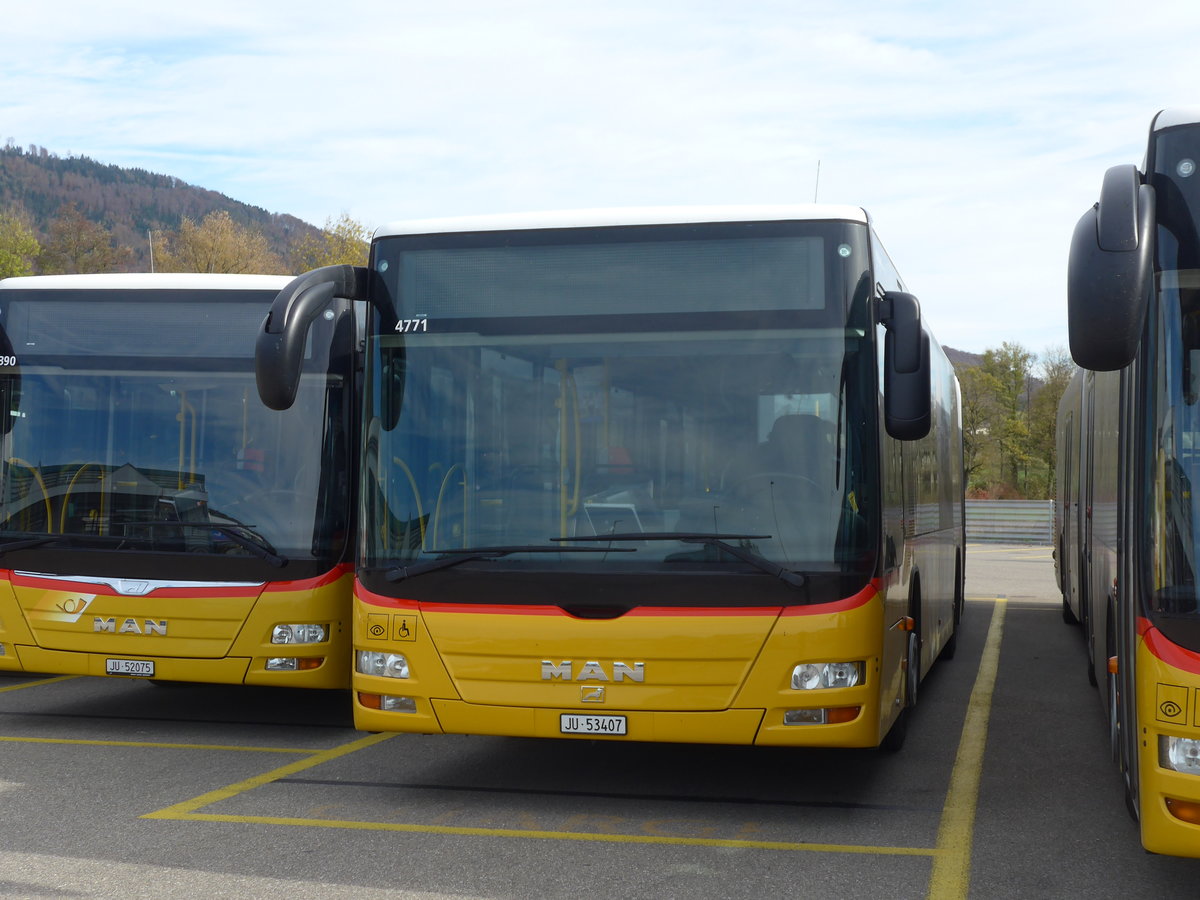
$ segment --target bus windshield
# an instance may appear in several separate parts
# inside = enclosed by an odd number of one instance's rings
[[[875,359],[867,306],[866,227],[843,222],[751,226],[688,226],[665,240],[659,227],[620,229],[620,235],[571,233],[440,236],[440,247],[414,247],[397,237],[376,250],[376,271],[384,270],[399,322],[376,320],[369,356],[363,568],[417,572],[413,563],[474,553],[490,566],[584,571],[706,571],[765,566],[764,571],[872,572],[879,478],[871,461],[877,451]]]
[[[1156,192],[1158,225],[1156,235],[1157,277],[1155,333],[1150,337],[1156,352],[1144,355],[1154,362],[1152,403],[1155,419],[1150,445],[1145,450],[1146,474],[1151,490],[1144,494],[1152,505],[1148,519],[1155,524],[1149,533],[1150,587],[1147,613],[1176,642],[1200,651],[1200,601],[1196,575],[1200,552],[1200,442],[1200,262],[1195,211],[1200,208],[1200,184],[1194,174],[1194,128],[1163,130],[1152,143],[1149,178]]]
[[[267,409],[258,401],[253,368],[253,334],[274,295],[270,292],[222,292],[180,303],[150,291],[134,292],[137,299],[73,297],[57,292],[19,289],[2,292],[5,335],[12,350],[0,372],[9,420],[0,472],[0,553],[38,543],[41,547],[198,554],[263,561],[279,568],[287,559],[312,560],[338,555],[345,538],[344,505],[333,493],[338,489],[322,460],[344,444],[343,373],[329,370],[329,333],[314,338],[308,366],[323,372],[302,382],[297,405],[285,413]]]

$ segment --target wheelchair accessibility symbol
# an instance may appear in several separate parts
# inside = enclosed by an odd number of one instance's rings
[[[393,617],[392,639],[400,641],[415,641],[416,637],[417,621],[415,616],[405,615],[397,615]]]

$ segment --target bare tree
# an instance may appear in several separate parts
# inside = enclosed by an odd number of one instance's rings
[[[158,233],[154,235],[155,267],[161,271],[187,272],[280,274],[285,272],[285,266],[281,258],[271,250],[268,241],[262,233],[236,223],[227,211],[210,212],[199,225],[185,216],[177,232]]]

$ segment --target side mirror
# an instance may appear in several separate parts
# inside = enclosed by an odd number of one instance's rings
[[[312,322],[334,296],[355,300],[366,300],[369,292],[369,270],[363,267],[341,265],[319,268],[293,279],[276,297],[257,337],[255,359],[257,385],[261,401],[270,408],[284,411],[294,403],[299,383],[305,346]]]
[[[1067,284],[1070,352],[1076,363],[1087,370],[1112,371],[1128,365],[1136,354],[1141,336],[1153,274],[1155,195],[1152,187],[1142,184],[1140,175],[1133,164],[1110,168],[1105,174],[1099,202],[1082,216],[1076,226],[1070,248]]]
[[[880,321],[886,329],[884,356],[884,409],[886,430],[893,438],[906,441],[918,440],[928,435],[931,425],[931,385],[929,336],[922,326],[919,303],[913,295],[901,292],[885,292],[880,307]]]

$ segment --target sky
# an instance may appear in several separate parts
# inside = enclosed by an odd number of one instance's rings
[[[1200,4],[1194,0],[969,2],[965,0],[590,0],[411,0],[316,2],[305,0],[207,0],[201,4],[60,0],[52,4],[0,3],[0,141],[166,174],[246,203],[322,225],[345,214],[369,229],[413,218],[612,206],[843,203],[864,207],[939,342],[975,354],[1013,342],[1038,355],[1067,346],[1065,283],[1067,251],[1076,220],[1096,199],[1107,167],[1142,162],[1150,120],[1163,107],[1200,107]]]

